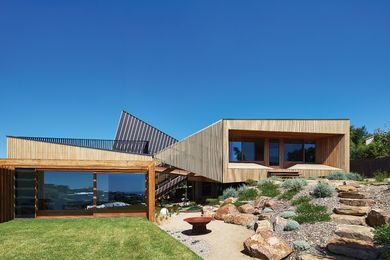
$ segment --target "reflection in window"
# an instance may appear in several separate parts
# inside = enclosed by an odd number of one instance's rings
[[[52,171],[45,171],[38,176],[39,183],[39,210],[86,210],[89,205],[92,205],[93,199],[93,174],[90,172],[74,172]]]
[[[259,139],[255,141],[230,141],[229,144],[229,159],[231,162],[244,161],[264,161],[264,141],[261,139]]]
[[[110,173],[97,173],[97,211],[135,211],[146,211],[145,196],[145,174],[133,174],[120,173],[116,174]]]
[[[288,161],[297,162],[303,162],[303,141],[290,141],[286,140],[284,144],[284,160]]]
[[[315,161],[315,147],[316,147],[315,143],[306,143],[304,144],[305,156],[305,162],[314,163]]]
[[[279,140],[277,139],[270,139],[269,146],[269,165],[272,166],[278,166],[279,164]]]

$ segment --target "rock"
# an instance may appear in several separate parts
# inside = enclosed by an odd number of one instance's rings
[[[209,206],[203,206],[202,209],[202,216],[205,217],[213,217],[213,219],[215,215],[218,208],[217,207]]]
[[[265,204],[265,207],[270,208],[274,210],[278,208],[280,205],[278,201],[271,199],[272,200],[268,200]]]
[[[285,226],[287,225],[288,221],[288,220],[283,218],[279,216],[278,215],[275,219],[275,221],[273,225],[274,226],[274,230],[278,232],[283,231]]]
[[[357,192],[358,190],[355,186],[349,185],[341,185],[339,186],[335,189],[339,192]]]
[[[256,207],[253,213],[255,215],[260,215],[262,213],[262,209],[258,209]]]
[[[273,231],[271,223],[267,220],[261,220],[256,222],[255,227],[256,233],[258,233],[263,230],[271,230],[271,232]]]
[[[225,215],[229,214],[233,215],[234,214],[238,214],[239,212],[236,207],[232,204],[227,204],[227,205],[220,207],[215,213],[215,214],[214,218],[218,220],[223,220]]]
[[[332,214],[331,217],[333,221],[339,224],[356,225],[366,226],[365,216],[356,216],[346,215],[336,214]]]
[[[354,260],[354,259],[346,257],[340,257],[336,258],[324,256],[317,256],[310,254],[304,253],[306,254],[302,254],[297,257],[298,260],[326,260],[324,259],[333,260]]]
[[[265,213],[273,212],[273,209],[269,207],[266,207],[261,211]]]
[[[366,220],[368,225],[374,227],[386,224],[390,224],[390,210],[386,210],[374,209],[369,212],[367,217]]]
[[[340,203],[351,206],[371,206],[375,204],[375,201],[371,199],[357,199],[341,198],[339,201]]]
[[[251,214],[239,213],[235,214],[229,214],[225,215],[224,220],[225,223],[229,223],[238,225],[247,226],[252,222],[257,220],[257,217]]]
[[[337,195],[341,198],[359,199],[364,199],[368,197],[368,194],[367,193],[351,192],[341,192]]]
[[[279,260],[284,258],[291,254],[294,250],[283,240],[275,236],[268,237],[264,237],[260,234],[256,234],[248,238],[244,243],[244,249],[250,256],[265,260]]]
[[[259,220],[269,220],[272,216],[272,212],[268,212],[270,213],[261,213],[258,217]]]
[[[159,212],[160,216],[169,216],[169,210],[166,208],[161,208],[160,213]]]
[[[257,208],[263,208],[265,207],[265,203],[271,199],[271,197],[263,196],[261,196],[257,198],[254,203],[254,207]]]
[[[238,211],[242,213],[246,213],[253,214],[255,210],[255,209],[252,205],[248,204],[243,204],[245,205],[242,205],[238,207]]]
[[[347,238],[337,237],[328,243],[327,247],[330,252],[337,254],[355,258],[360,259],[371,260],[377,259],[378,253],[373,244],[369,242],[358,240],[351,239]]]
[[[335,233],[335,234],[341,237],[353,239],[366,241],[369,242],[373,242],[373,228],[365,226],[353,225],[339,224]]]
[[[363,216],[367,214],[369,212],[370,208],[371,207],[360,207],[352,206],[340,205],[340,206],[334,209],[334,212],[338,214],[350,215],[359,216]]]

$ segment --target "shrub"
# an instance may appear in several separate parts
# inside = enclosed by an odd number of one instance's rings
[[[374,172],[374,178],[376,182],[384,182],[385,180],[385,179],[389,178],[389,175],[387,171],[379,170],[378,170]]]
[[[297,221],[293,220],[288,220],[288,221],[285,227],[284,228],[285,231],[291,231],[295,230],[299,228],[299,223]]]
[[[206,198],[206,204],[209,205],[219,205],[220,203],[218,198]]]
[[[281,217],[287,219],[292,218],[296,216],[296,213],[293,211],[285,211],[281,213],[280,216]]]
[[[304,179],[289,179],[285,181],[284,181],[282,185],[283,188],[290,191],[298,191],[302,190],[303,187],[307,185],[307,181]]]
[[[310,203],[301,203],[297,208],[296,213],[297,211],[297,216],[293,217],[294,220],[301,224],[304,223],[312,223],[324,221],[328,221],[332,218],[330,218],[330,214],[327,213],[327,209],[326,206],[321,205],[317,205]]]
[[[237,197],[238,195],[238,194],[237,190],[232,187],[230,187],[228,188],[223,191],[222,198],[225,199],[229,198],[230,197]]]
[[[310,202],[312,198],[310,196],[304,195],[306,196],[301,196],[295,200],[293,202],[292,200],[292,205],[296,206],[304,203],[308,203]]]
[[[299,194],[299,191],[295,190],[289,190],[285,192],[278,197],[278,199],[282,200],[287,201],[291,200],[298,192]]]
[[[342,172],[335,172],[337,173],[328,174],[330,175],[326,176],[327,179],[332,180],[345,180],[347,179],[346,175]]]
[[[280,178],[276,176],[271,176],[273,177],[264,178],[260,179],[257,184],[260,187],[265,184],[267,183],[271,183],[270,182],[275,184],[276,181],[282,181],[282,179],[280,179]]]
[[[390,246],[390,224],[386,224],[388,225],[383,225],[375,228],[374,231],[374,241],[379,244],[385,245],[386,246]]]
[[[299,241],[294,241],[293,244],[294,249],[298,250],[299,251],[304,251],[309,249],[310,247],[310,246],[308,242],[303,240],[297,240]]]
[[[238,196],[246,190],[249,188],[244,184],[244,185],[239,186],[237,189],[237,196]]]
[[[252,179],[247,179],[245,182],[246,185],[251,186],[256,186],[257,185],[257,181]]]
[[[347,179],[350,180],[358,181],[362,181],[364,180],[363,176],[358,173],[348,172],[350,173],[347,173],[345,174]]]
[[[255,200],[259,194],[258,193],[257,189],[251,188],[247,188],[249,189],[244,190],[240,193],[239,194],[238,200],[241,201]]]
[[[334,192],[334,188],[330,185],[326,183],[321,182],[317,184],[313,191],[314,196],[318,198],[330,197],[332,196]]]
[[[259,187],[261,195],[271,197],[275,197],[279,195],[280,193],[280,192],[277,185],[272,182],[267,182],[259,186]]]

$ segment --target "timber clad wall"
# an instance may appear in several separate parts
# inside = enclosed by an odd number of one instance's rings
[[[15,174],[14,170],[9,169],[5,168],[0,168],[0,223],[8,221],[14,219],[14,211],[15,213],[14,206],[14,200],[15,202],[14,195],[15,197],[14,189],[15,181],[14,183],[14,178]]]
[[[151,161],[153,160],[151,156],[116,152],[100,150],[96,149],[72,146],[36,141],[29,140],[13,137],[7,137],[7,157],[11,159],[52,159],[75,160],[110,160],[143,161]]]
[[[223,141],[223,136],[222,121],[219,121],[214,124],[186,138],[159,152],[155,155],[156,159],[160,160],[164,163],[195,173],[216,181],[222,182],[223,178],[222,166],[223,158],[223,153],[222,149]]]

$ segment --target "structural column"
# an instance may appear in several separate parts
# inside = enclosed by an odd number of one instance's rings
[[[97,204],[97,175],[94,171],[93,176],[93,211],[95,212]]]
[[[146,191],[147,193],[147,216],[150,221],[155,221],[155,166],[154,162],[149,165],[147,175]]]

